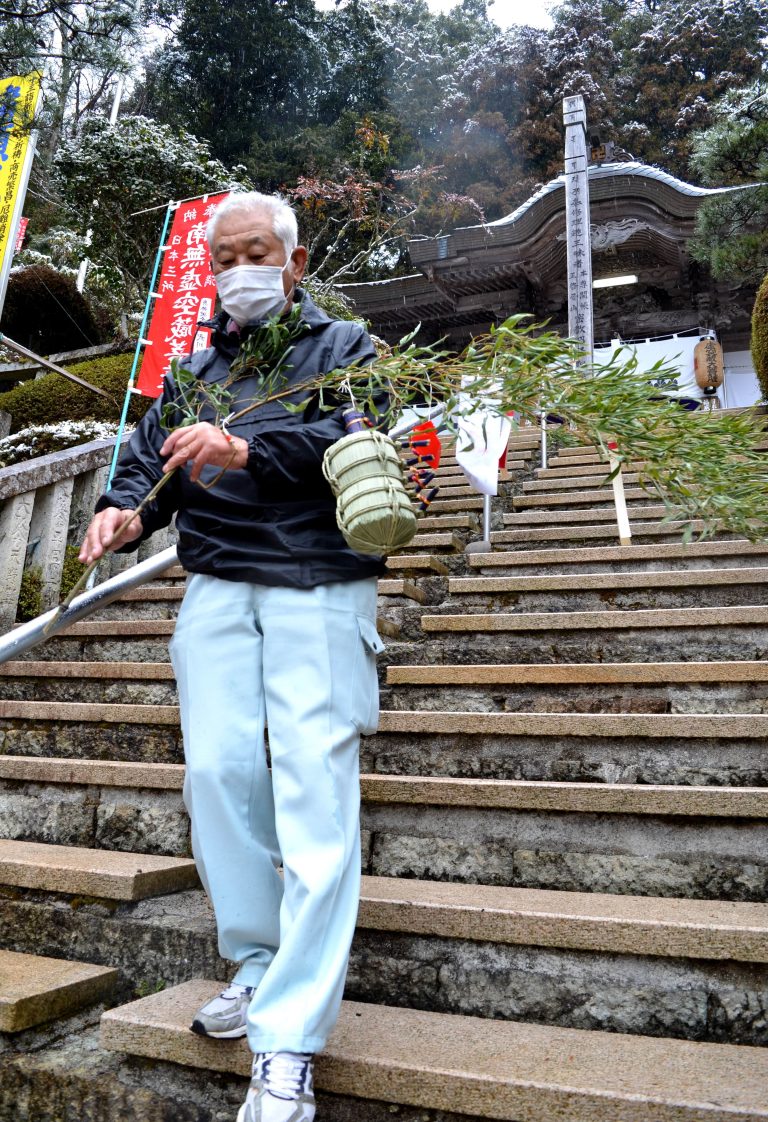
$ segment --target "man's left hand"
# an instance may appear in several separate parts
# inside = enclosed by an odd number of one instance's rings
[[[209,465],[222,469],[237,469],[245,467],[248,459],[248,442],[239,436],[228,439],[222,430],[205,421],[197,424],[180,428],[169,435],[160,449],[160,455],[170,457],[164,466],[163,472],[167,473],[187,463],[192,463],[190,478],[192,482],[197,482],[204,466]]]

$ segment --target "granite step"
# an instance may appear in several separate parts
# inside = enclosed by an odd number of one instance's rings
[[[481,512],[483,508],[483,500],[482,496],[461,498],[443,499],[438,495],[429,505],[428,510],[430,515],[449,514],[465,515],[469,512]]]
[[[549,477],[522,482],[522,490],[524,494],[557,494],[564,491],[578,491],[590,488],[601,489],[605,484],[605,477],[611,473],[609,468],[604,475],[596,475],[590,474],[582,475]],[[641,478],[640,474],[624,471],[623,480],[626,489],[637,483]]]
[[[376,877],[364,877],[359,926],[490,941],[587,948],[631,953],[768,962],[768,905],[654,900],[652,913],[640,902],[613,896],[597,897],[590,894],[556,893]],[[768,818],[768,789],[667,788],[624,785],[476,781],[366,775],[361,778],[363,800],[367,803],[516,810],[665,815],[684,817]],[[180,791],[183,780],[183,766],[0,757],[0,778],[71,785],[96,785]],[[570,920],[584,912],[587,930],[603,931],[597,942],[570,928]],[[679,932],[674,940],[663,937],[667,927]]]
[[[582,571],[584,565],[609,565],[617,571],[623,571],[624,567],[647,563],[649,568],[669,568],[681,565],[699,567],[706,558],[706,564],[721,567],[726,563],[741,566],[761,563],[768,553],[768,542],[750,542],[743,539],[683,543],[656,543],[648,545],[634,544],[627,546],[613,545],[511,550],[471,554],[466,558],[471,569],[512,568],[519,571],[521,567],[529,568],[534,574],[558,566],[561,572]]]
[[[0,884],[21,888],[27,888],[114,900],[138,900],[168,892],[187,889],[199,883],[193,860],[113,851],[92,850],[79,847],[49,845],[41,843],[0,839]]]
[[[547,493],[531,495],[527,494],[513,496],[512,503],[516,510],[531,508],[553,507],[562,506],[568,507],[614,503],[613,489],[601,489],[596,487],[590,490],[583,489],[564,493]],[[649,502],[654,496],[653,492],[634,487],[625,487],[625,498],[631,510],[632,503],[636,501]]]
[[[607,509],[594,509],[546,511],[527,511],[503,514],[502,519],[503,525],[509,527],[566,525],[582,523],[616,522],[615,507]],[[649,505],[643,506],[638,505],[633,508],[633,517],[646,522],[656,518],[663,518],[667,513],[667,508],[663,504]]]
[[[498,663],[670,661],[762,660],[767,639],[763,608],[725,607],[648,609],[640,619],[634,607],[612,611],[586,612],[544,611],[514,615],[514,630],[496,630],[491,639],[487,630],[424,631],[421,622],[423,608],[400,604],[389,609],[394,618],[378,625],[388,647],[379,660],[382,667],[400,661],[422,664],[445,663]],[[168,639],[173,629],[173,620],[112,620],[75,626],[32,651],[23,661],[75,662],[79,657],[89,662],[120,663],[129,662],[168,663]],[[440,611],[440,590],[429,587],[431,612]],[[111,687],[110,700],[119,700],[120,691]],[[500,571],[490,567],[479,571],[491,575]],[[509,566],[510,572],[528,571]],[[581,566],[577,561],[572,567],[577,573]],[[66,691],[76,699],[70,684]],[[448,607],[445,618],[456,611]],[[533,573],[540,572],[539,566],[531,566]],[[7,689],[18,697],[22,691]],[[664,567],[676,562],[667,560]]]
[[[449,500],[456,500],[465,496],[468,497],[478,496],[478,491],[467,482],[466,477],[459,483],[442,483],[436,479],[428,486],[439,486],[438,499]]]
[[[378,749],[380,772],[362,774],[363,872],[377,876],[541,888],[564,888],[632,895],[761,900],[768,889],[768,787],[682,786],[629,782],[503,780],[383,773],[397,746],[391,736],[383,736]],[[2,834],[19,840],[182,857],[189,855],[189,823],[181,797],[183,766],[0,756],[0,799],[3,805]],[[525,766],[527,740],[504,739],[516,767]],[[484,760],[484,742],[478,736],[472,759]],[[717,768],[723,770],[726,751],[716,742]],[[613,754],[598,757],[610,771],[618,766]],[[538,767],[551,748],[538,742]],[[635,769],[638,742],[633,740],[628,753]],[[587,752],[595,751],[596,742],[581,742]],[[441,756],[443,769],[450,754],[447,745]],[[466,753],[467,736],[460,738]],[[497,753],[494,768],[503,762]],[[411,751],[419,742],[408,740]]]
[[[591,540],[618,544],[618,530],[615,519],[600,525],[551,525],[547,527],[493,531],[490,540],[495,546],[521,542],[561,542],[566,545]],[[686,529],[699,534],[706,529],[706,522],[699,520],[662,522],[658,521],[646,522],[630,519],[631,534],[633,539],[661,538],[681,544]],[[727,536],[730,532],[725,530],[721,533]]]
[[[758,604],[748,606],[657,609],[520,613],[468,614],[455,614],[423,615],[420,620],[426,633],[448,632],[484,632],[576,630],[612,630],[741,626],[754,627],[768,625],[768,606]]]
[[[430,486],[439,486],[441,490],[446,487],[459,486],[466,486],[468,481],[466,475],[461,471],[452,466],[439,468],[434,474],[433,480],[431,481]]]
[[[589,684],[651,684],[659,682],[674,683],[768,682],[768,662],[764,661],[730,662],[691,662],[619,663],[484,665],[432,665],[426,666],[401,664],[388,666],[386,672],[386,684],[439,685],[508,685],[531,684],[558,685]]]
[[[539,590],[568,591],[591,588],[600,589],[644,589],[695,585],[700,582],[709,585],[758,584],[768,580],[768,567],[755,567],[741,568],[732,567],[723,569],[712,568],[706,569],[664,570],[613,573],[597,572],[566,574],[519,575],[500,577],[449,577],[448,588],[450,594],[479,593],[485,594]]]
[[[176,685],[170,661],[165,663],[44,661],[31,659],[0,664],[0,697],[9,700],[48,701],[158,705],[172,705],[177,703]]]
[[[417,525],[420,532],[438,532],[446,530],[461,530],[473,532],[478,529],[479,521],[477,514],[462,514],[422,515],[418,517]],[[434,508],[431,505],[430,510]]]
[[[749,661],[700,663],[654,662],[644,664],[616,663],[501,664],[389,665],[381,702],[386,709],[470,710],[491,712],[714,713],[768,713],[768,662]]]
[[[577,574],[550,573],[538,575],[514,573],[504,577],[451,577],[448,583],[448,596],[440,606],[441,610],[456,605],[457,609],[531,612],[601,610],[609,603],[614,610],[637,609],[675,609],[707,607],[733,607],[768,602],[768,567],[728,567],[720,569],[663,569],[617,572],[587,571]]]
[[[603,453],[593,446],[572,446],[559,448],[556,454],[549,457],[548,466],[553,468],[574,465],[578,463],[597,464],[605,464]],[[755,442],[754,448],[761,450],[768,448],[768,440],[761,438]]]
[[[77,681],[81,679],[91,679],[99,681],[118,680],[157,681],[174,681],[174,675],[170,663],[156,663],[120,662],[108,663],[98,662],[42,661],[10,661],[0,664],[0,678],[30,677],[71,679]]]
[[[391,710],[382,712],[379,732],[361,742],[361,765],[364,772],[404,776],[557,782],[690,786],[716,786],[722,788],[765,787],[768,783],[768,766],[762,744],[767,714],[662,712],[500,711]],[[29,753],[24,741],[16,747],[10,737],[5,752]],[[52,750],[64,754],[57,744]]]
[[[556,1117],[578,1122],[718,1122],[725,1117],[746,1122],[768,1118],[768,1052],[763,1049],[557,1028],[360,1003],[345,1003],[327,1046],[317,1063],[316,1080],[322,1110],[323,1092],[357,1097],[364,1112],[366,1099],[474,1117],[549,1122]],[[244,1090],[252,1059],[244,1040],[229,1048],[189,1033],[188,1024],[195,1010],[221,988],[218,982],[197,980],[112,1010],[102,1016],[102,1045],[108,1049],[137,1056],[242,1076]]]
[[[388,597],[400,597],[423,605],[427,600],[426,593],[412,581],[407,579],[379,579],[377,591],[379,596]]]
[[[452,532],[440,532],[418,533],[407,548],[434,549],[443,549],[455,552],[464,550],[464,541]]]
[[[417,710],[397,711],[383,710],[380,714],[378,733],[494,735],[519,736],[562,736],[591,737],[633,735],[637,737],[743,739],[764,738],[768,733],[768,716],[761,714],[618,714],[488,713]],[[22,721],[26,719],[55,722],[139,725],[146,726],[179,726],[178,706],[20,701],[1,700],[0,719]]]
[[[120,606],[129,603],[163,603],[178,606],[183,599],[185,592],[184,585],[167,583],[157,584],[145,584],[129,591],[108,607],[116,612],[120,610]],[[464,548],[464,542],[451,532],[416,535],[411,544],[415,546],[445,548],[459,550]],[[378,583],[377,590],[379,596],[405,596],[418,601],[419,593],[412,581],[390,581],[382,578]],[[104,608],[98,618],[104,618]]]
[[[425,571],[440,575],[447,575],[449,570],[442,559],[428,554],[400,554],[388,557],[386,562],[387,568],[393,571],[421,572]]]
[[[660,957],[768,963],[768,904],[623,896],[611,894],[564,892],[363,876],[358,926],[365,929],[447,937],[478,942],[547,947]]]
[[[58,661],[82,658],[88,661],[135,662],[159,662],[168,660],[167,641],[175,629],[175,612],[168,618],[144,618],[129,616],[112,616],[106,608],[103,618],[92,617],[84,622],[72,624],[29,652],[27,657],[34,661]],[[393,621],[380,614],[377,618],[377,628],[382,635],[395,639],[399,637],[399,629]],[[427,562],[432,562],[435,567],[432,571],[441,572],[444,566],[437,558],[426,558],[425,568],[432,568]],[[410,567],[418,570],[421,558],[412,566],[403,565],[404,570]]]
[[[585,477],[594,476],[608,476],[612,469],[605,459],[598,463],[590,464],[577,464],[571,463],[566,466],[552,466],[545,468],[534,468],[535,479],[542,480],[564,478],[568,478],[578,475]],[[644,461],[634,460],[623,464],[623,472],[635,473],[646,466]]]
[[[741,788],[708,786],[683,787],[642,784],[552,782],[361,774],[361,794],[364,803],[444,807],[474,807],[486,809],[581,812],[595,814],[667,815],[675,817],[768,818],[768,787]],[[18,782],[181,792],[184,779],[184,765],[45,757],[0,756],[0,779]]]
[[[582,443],[575,442],[561,445],[554,449],[551,458],[561,457],[597,455],[604,456],[604,453],[594,442]]]
[[[561,736],[594,738],[626,735],[645,738],[701,739],[706,738],[744,740],[765,738],[768,734],[768,714],[622,714],[490,713],[414,710],[407,711],[385,710],[380,714],[379,733],[444,734],[546,737]],[[83,720],[125,719],[120,717],[100,717],[95,713],[97,706],[72,706],[73,717]],[[24,706],[26,702],[3,702],[1,712]],[[93,711],[93,716],[77,713],[77,709]],[[104,711],[131,707],[105,706]]]
[[[386,668],[386,685],[451,687],[538,686],[699,684],[710,689],[720,684],[768,683],[768,661],[737,662],[695,662],[619,663],[483,665],[391,665]],[[18,681],[29,695],[32,690],[37,700],[98,701],[95,691],[108,692],[112,685],[126,684],[139,690],[144,683],[164,689],[169,699],[164,704],[175,704],[174,673],[169,663],[38,661],[6,662],[0,665],[1,686],[6,700],[32,700],[21,693],[10,695],[9,686]],[[86,698],[83,693],[92,684],[94,697]],[[119,700],[104,695],[103,701]],[[492,582],[497,578],[477,578]]]
[[[645,897],[635,900],[612,895],[431,882],[367,876],[362,879],[361,906],[344,996],[385,1005],[402,1002],[403,978],[408,976],[410,1000],[417,1008],[510,1020],[524,1019],[575,1028],[607,1028],[611,1031],[764,1044],[766,1032],[758,1014],[766,985],[764,905]],[[120,997],[125,1001],[139,984],[147,992],[163,981],[169,986],[203,974],[226,981],[233,968],[218,957],[212,911],[201,889],[134,903],[113,903],[18,891],[14,899],[0,899],[0,910],[18,950],[32,946],[57,955],[76,952],[120,971]]]
[[[107,1000],[114,992],[118,977],[117,970],[92,964],[19,953],[0,949],[0,1032],[15,1033],[70,1015],[86,1007]]]

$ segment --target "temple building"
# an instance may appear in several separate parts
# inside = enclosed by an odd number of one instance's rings
[[[706,199],[725,191],[750,188],[705,189],[681,181],[662,170],[635,162],[592,164],[589,169],[592,266],[594,285],[594,335],[596,346],[635,343],[639,361],[646,354],[680,359],[680,386],[693,384],[687,365],[699,336],[715,336],[722,348],[725,376],[719,399],[723,406],[751,405],[761,398],[749,351],[751,314],[757,286],[716,281],[707,267],[693,260],[688,251],[699,205]],[[409,241],[410,256],[417,273],[384,281],[346,285],[342,289],[377,333],[393,343],[421,323],[423,342],[445,338],[449,346],[461,349],[470,338],[512,314],[525,312],[566,336],[568,317],[564,175],[543,186],[511,214],[495,221],[456,229],[438,237],[416,237]]]

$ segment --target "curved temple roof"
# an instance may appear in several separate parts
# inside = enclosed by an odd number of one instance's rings
[[[619,175],[634,175],[665,184],[679,193],[700,199],[711,196],[745,188],[741,187],[706,188],[687,183],[658,168],[633,161],[589,166],[588,170],[590,182]],[[488,226],[500,226],[513,223],[540,200],[553,192],[564,188],[566,177],[562,174],[544,185],[519,207],[508,215],[484,225]],[[477,227],[464,227],[461,229],[471,229]]]
[[[456,228],[446,235],[413,238],[408,242],[411,260],[418,273],[383,281],[342,286],[359,310],[384,332],[395,332],[418,324],[433,324],[436,330],[468,329],[520,310],[558,319],[565,299],[566,252],[564,174],[545,184],[509,215],[490,222]],[[676,292],[680,301],[691,284],[686,242],[693,236],[697,211],[705,199],[745,187],[705,188],[683,182],[663,170],[633,161],[589,166],[592,243],[595,269],[609,270],[609,274],[638,273],[642,281]]]

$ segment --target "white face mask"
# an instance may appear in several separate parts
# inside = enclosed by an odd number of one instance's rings
[[[240,327],[253,320],[262,320],[276,314],[285,306],[287,299],[283,285],[283,274],[291,263],[290,257],[285,266],[237,266],[217,274],[215,278],[218,292],[223,308]]]

